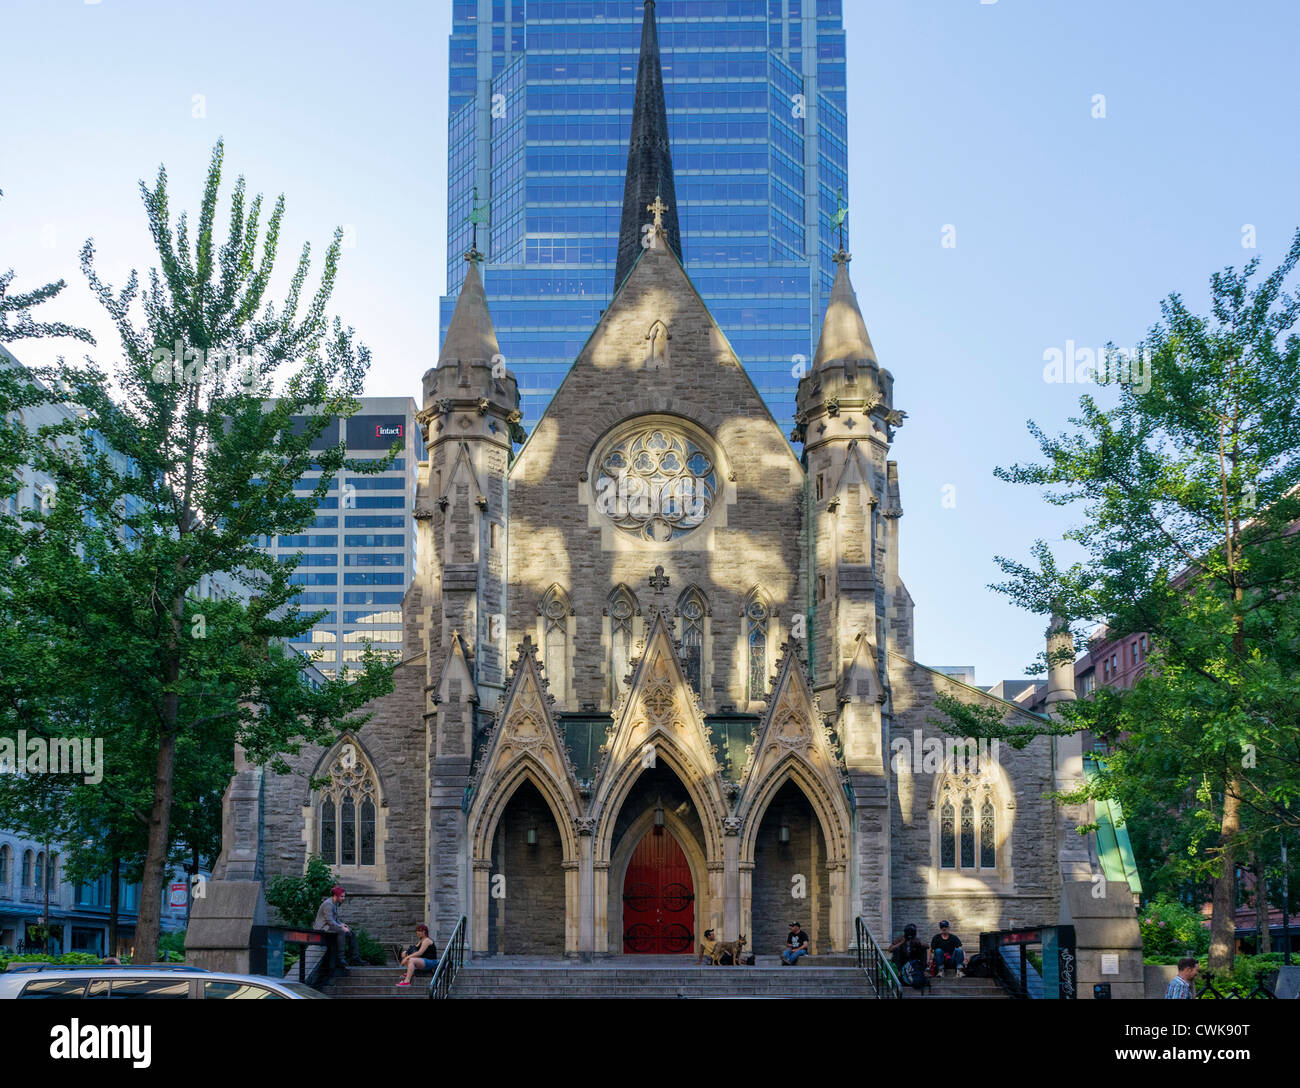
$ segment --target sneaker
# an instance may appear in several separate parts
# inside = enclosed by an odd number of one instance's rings
[[[958,968],[956,971],[956,978],[964,978],[965,974],[964,969]]]
[[[410,983],[404,980],[397,983],[396,982],[396,986],[401,987],[409,987]]]

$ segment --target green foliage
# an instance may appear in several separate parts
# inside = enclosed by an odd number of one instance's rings
[[[312,855],[308,861],[304,876],[276,876],[271,879],[266,889],[265,896],[267,904],[275,908],[285,925],[297,928],[308,928],[313,923],[322,902],[329,897],[332,887],[340,881],[320,855]]]
[[[1139,923],[1142,936],[1144,955],[1179,957],[1189,955],[1202,955],[1208,950],[1210,937],[1201,914],[1176,900],[1160,894],[1139,912]]]
[[[384,947],[372,938],[364,928],[357,928],[356,933],[358,953],[361,959],[373,965],[382,966],[387,962],[387,953]]]
[[[340,468],[371,475],[392,462],[349,460],[341,443],[313,449],[332,422],[356,412],[370,356],[351,330],[327,314],[341,254],[341,231],[327,247],[315,291],[308,285],[312,250],[304,246],[279,305],[269,297],[284,210],[282,197],[264,222],[261,196],[247,199],[242,178],[233,187],[224,242],[217,221],[224,148],[215,145],[196,221],[173,215],[165,170],[140,189],[158,262],[143,286],[134,272],[119,291],[100,279],[93,241],[82,247],[81,270],[119,333],[113,369],[62,363],[38,372],[52,400],[78,409],[69,433],[33,437],[0,427],[0,471],[17,456],[52,476],[58,500],[0,521],[0,733],[101,738],[113,755],[103,783],[0,783],[0,819],[23,826],[47,818],[50,833],[74,843],[78,872],[89,878],[116,860],[140,873],[142,888],[136,942],[142,959],[152,959],[157,947],[163,880],[176,855],[212,854],[219,831],[219,802],[237,743],[252,762],[286,774],[286,756],[364,723],[363,705],[391,689],[392,667],[371,651],[351,674],[314,686],[304,682],[307,659],[286,646],[320,617],[298,608],[293,561],[280,563],[257,548],[260,538],[296,532],[307,524]],[[0,388],[0,409],[36,394],[12,380]],[[248,592],[203,596],[222,577]],[[293,491],[303,476],[319,481],[310,496]],[[8,560],[23,555],[20,578]]]
[[[1152,648],[1145,671],[1130,690],[1098,690],[1093,698],[1058,705],[1064,723],[1007,724],[975,709],[939,704],[957,735],[1000,737],[1018,747],[1032,736],[1086,730],[1112,750],[1104,771],[1063,801],[1118,799],[1126,814],[1145,884],[1163,890],[1212,894],[1211,948],[1220,971],[1231,965],[1234,866],[1250,852],[1270,858],[1281,829],[1300,823],[1300,642],[1300,551],[1293,531],[1300,522],[1300,335],[1300,299],[1282,289],[1300,261],[1299,231],[1278,267],[1257,284],[1258,259],[1211,277],[1211,314],[1193,315],[1178,294],[1168,296],[1133,365],[1108,347],[1102,394],[1082,398],[1070,432],[1054,435],[1030,422],[1043,459],[995,472],[1004,481],[1038,487],[1050,504],[1081,508],[1082,518],[1064,539],[1086,558],[1064,567],[1043,540],[1030,548],[1031,562],[997,558],[1007,580],[995,587],[1026,610],[1071,621],[1078,650],[1099,623],[1115,642],[1146,633]]]
[[[167,952],[167,962],[185,962],[185,944],[187,931],[183,929],[176,931],[164,932],[159,939],[159,960],[163,959],[163,953]]]
[[[47,955],[40,953],[31,953],[19,955],[10,954],[0,950],[0,973],[4,972],[10,963],[49,963],[61,965],[96,965],[102,962],[101,957],[86,953],[71,953],[55,956]]]

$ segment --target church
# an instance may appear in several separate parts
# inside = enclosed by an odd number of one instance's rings
[[[309,855],[324,855],[348,890],[348,918],[385,941],[402,939],[423,920],[441,946],[463,917],[472,955],[589,958],[693,952],[706,928],[766,954],[779,950],[794,919],[811,935],[813,955],[848,951],[859,919],[882,945],[911,921],[928,936],[943,918],[972,945],[980,931],[1058,921],[1064,882],[1087,881],[1096,861],[1070,815],[1044,796],[1076,776],[1068,740],[1045,739],[936,766],[915,751],[951,739],[933,722],[940,693],[1003,706],[1009,719],[1037,717],[916,662],[912,599],[900,574],[904,489],[890,447],[904,420],[893,374],[878,361],[850,279],[850,257],[842,246],[814,360],[799,382],[796,432],[783,434],[684,270],[653,6],[647,4],[613,297],[537,426],[523,439],[516,381],[501,355],[474,247],[436,366],[424,375],[421,421],[428,452],[417,479],[418,571],[403,603],[404,651],[392,693],[372,704],[369,722],[328,749],[303,750],[286,777],[240,762],[226,799],[225,842],[217,879],[256,880],[303,872]],[[1074,697],[1072,678],[1054,673],[1050,701]],[[913,373],[898,383],[915,397],[924,383]]]

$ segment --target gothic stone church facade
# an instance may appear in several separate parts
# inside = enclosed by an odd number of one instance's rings
[[[392,694],[375,702],[369,722],[328,749],[303,751],[286,777],[242,765],[228,794],[226,842],[218,878],[257,879],[302,871],[310,854],[324,854],[349,890],[349,918],[383,939],[400,939],[425,920],[441,945],[463,915],[473,954],[594,957],[691,950],[706,928],[767,953],[782,948],[790,919],[809,929],[816,954],[849,949],[859,916],[882,943],[908,921],[930,930],[944,917],[965,937],[1016,921],[1054,924],[1061,896],[1062,816],[1043,795],[1059,785],[1055,752],[1047,739],[954,769],[893,754],[896,740],[952,739],[930,723],[937,694],[997,702],[913,660],[913,603],[900,576],[901,487],[890,444],[902,421],[890,372],[877,363],[842,253],[813,366],[798,384],[800,458],[774,420],[682,267],[674,210],[657,53],[652,39],[643,50],[628,176],[631,248],[614,297],[537,426],[518,450],[518,390],[502,360],[473,251],[437,366],[424,376],[421,421],[429,452],[417,481],[418,571],[403,605],[405,649]]]

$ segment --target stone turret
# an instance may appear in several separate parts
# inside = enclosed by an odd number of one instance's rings
[[[890,785],[888,766],[890,695],[888,649],[911,655],[911,600],[898,574],[898,524],[902,511],[896,463],[887,460],[894,432],[905,416],[894,408],[892,375],[880,366],[848,275],[849,256],[842,248],[835,258],[838,268],[812,368],[799,383],[794,441],[803,442],[811,536],[812,608],[809,631],[814,686],[822,707],[836,708],[835,727],[842,741],[854,801],[857,854],[862,861],[851,875],[855,908],[880,931],[888,928],[891,908]]]
[[[879,365],[848,274],[849,255],[842,250],[835,257],[838,269],[812,368],[798,387],[795,441],[802,441],[809,482],[810,516],[814,532],[812,654],[817,689],[841,688],[864,635],[873,644],[882,678],[886,668],[885,654],[889,646],[911,655],[911,601],[899,578],[897,565],[898,521],[902,513],[896,464],[887,459],[894,432],[906,415],[893,407],[893,375]]]
[[[427,643],[431,670],[439,667],[453,630],[459,631],[475,664],[475,678],[485,703],[492,704],[505,683],[504,568],[507,503],[506,477],[516,441],[523,440],[517,383],[501,354],[478,269],[479,254],[471,249],[464,280],[438,362],[423,378],[423,408],[418,417],[429,451],[429,465],[421,477],[416,515],[422,524],[421,578],[431,589]]]

